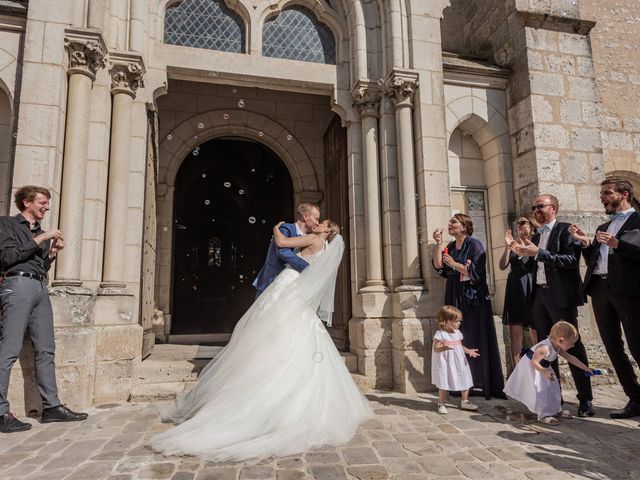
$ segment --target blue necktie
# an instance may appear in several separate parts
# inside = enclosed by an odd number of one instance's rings
[[[538,233],[541,234],[546,231],[549,231],[550,229],[548,225],[543,225],[545,226],[538,227],[537,230]]]
[[[609,220],[614,220],[619,218],[623,218],[627,216],[626,215],[624,212],[616,212],[609,214]]]

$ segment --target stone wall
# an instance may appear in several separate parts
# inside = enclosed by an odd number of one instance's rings
[[[640,41],[640,2],[624,0],[580,0],[580,12],[586,17],[595,20],[596,24],[590,35],[600,114],[605,169],[606,173],[617,172],[627,174],[638,188],[640,185],[640,76],[640,51],[637,47]]]

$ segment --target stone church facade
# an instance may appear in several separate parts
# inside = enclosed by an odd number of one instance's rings
[[[21,184],[39,184],[53,191],[52,210],[46,226],[62,229],[67,244],[49,278],[55,315],[58,379],[66,401],[76,407],[127,400],[136,383],[138,369],[156,342],[189,343],[226,341],[240,315],[254,297],[251,282],[264,257],[274,223],[291,218],[297,202],[315,202],[342,226],[349,250],[338,278],[335,321],[330,331],[338,347],[355,355],[362,386],[411,392],[430,390],[430,349],[436,311],[442,303],[444,286],[431,267],[432,230],[445,225],[454,210],[471,214],[487,251],[497,330],[507,274],[497,268],[505,230],[539,192],[554,193],[561,201],[561,218],[593,228],[603,220],[597,186],[607,173],[625,175],[640,189],[640,54],[634,47],[640,39],[640,6],[629,0],[118,0],[0,1],[0,214],[15,213],[10,196]],[[11,390],[14,405],[37,408],[28,393],[33,387],[32,361],[27,351],[13,372]],[[587,307],[580,325],[594,359],[606,361]]]

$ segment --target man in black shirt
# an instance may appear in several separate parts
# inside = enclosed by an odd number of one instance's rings
[[[53,314],[47,287],[47,273],[58,252],[64,248],[64,241],[60,231],[54,229],[44,232],[39,224],[49,209],[50,192],[45,188],[34,186],[24,186],[15,193],[15,203],[20,212],[17,216],[0,217],[0,269],[5,279],[0,285],[0,304],[2,315],[0,326],[0,432],[7,433],[31,429],[31,425],[15,418],[9,410],[9,403],[7,399],[9,380],[12,367],[21,352],[24,336],[28,332],[33,344],[35,359],[36,383],[43,402],[42,423],[85,420],[88,414],[74,412],[62,405],[58,397],[55,374]]]

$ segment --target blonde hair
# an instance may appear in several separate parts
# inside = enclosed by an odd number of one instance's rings
[[[445,329],[446,323],[450,321],[461,320],[463,316],[461,311],[457,308],[453,306],[449,305],[444,305],[437,311],[437,317],[438,325],[440,329]]]
[[[302,203],[297,206],[296,211],[297,215],[297,219],[300,220],[305,216],[303,215],[311,214],[314,209],[320,211],[320,207],[316,204],[312,203]]]
[[[559,321],[553,325],[548,336],[557,339],[562,338],[567,339],[578,339],[578,332],[575,326],[568,322],[564,321]]]
[[[326,239],[328,243],[329,242],[332,241],[336,236],[340,234],[340,228],[337,223],[332,220],[328,219],[327,220],[327,226],[330,232],[329,233]]]
[[[516,220],[516,226],[518,226],[524,223],[528,223],[531,227],[533,231],[534,230],[541,226],[540,225],[533,217],[534,216],[527,215],[523,215]]]

